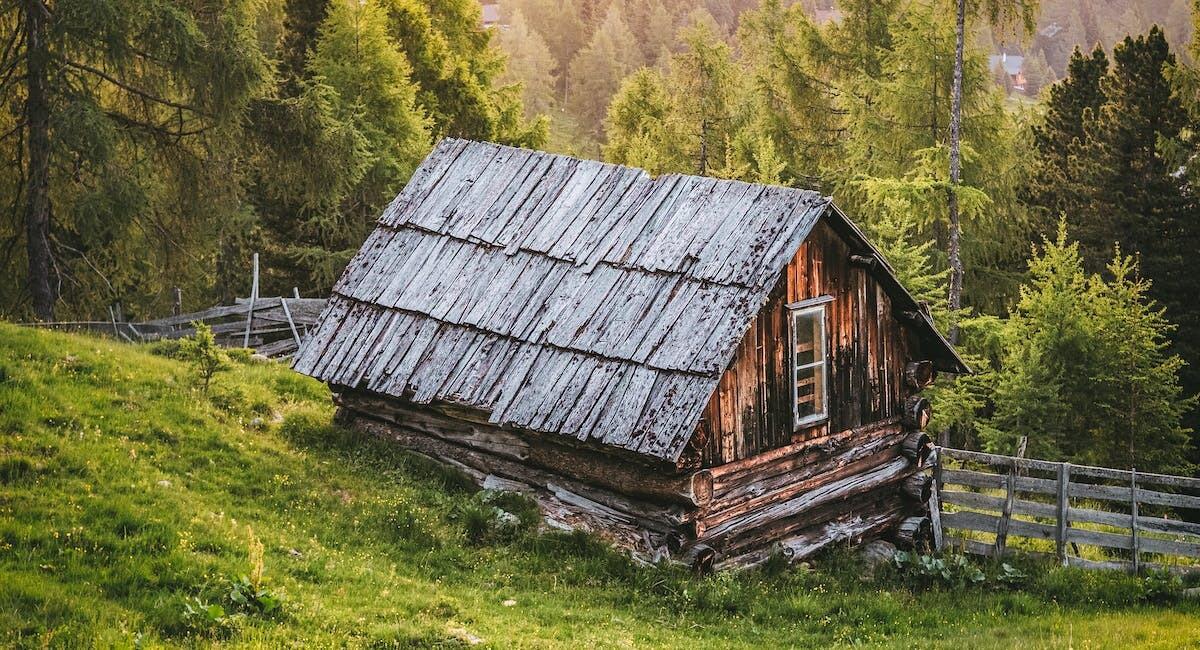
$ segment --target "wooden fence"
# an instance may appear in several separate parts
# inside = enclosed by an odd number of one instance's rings
[[[1052,462],[937,447],[934,468],[934,497],[931,501],[936,545],[955,547],[967,552],[999,558],[1016,551],[1053,557],[1063,565],[1138,571],[1147,567],[1165,567],[1178,571],[1200,570],[1200,491],[1200,479]]]
[[[186,337],[195,333],[194,323],[204,323],[210,327],[218,344],[227,347],[245,347],[270,357],[285,357],[296,353],[308,328],[315,324],[326,303],[324,298],[301,298],[298,289],[293,288],[293,297],[260,297],[259,292],[259,257],[256,252],[252,258],[250,298],[236,299],[233,305],[220,305],[189,313],[182,313],[182,297],[179,288],[174,289],[174,308],[171,316],[132,323],[126,319],[119,303],[108,307],[109,320],[25,323],[32,327],[105,335],[131,342],[142,342]]]

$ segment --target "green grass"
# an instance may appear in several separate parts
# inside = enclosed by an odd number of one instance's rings
[[[96,339],[44,333],[0,324],[0,646],[38,647],[153,646],[458,647],[478,640],[481,647],[823,647],[843,645],[898,647],[1175,647],[1200,645],[1200,607],[1186,600],[1154,605],[1145,580],[1027,565],[1029,578],[1019,591],[996,586],[920,590],[890,571],[864,583],[850,553],[835,552],[816,560],[814,570],[757,571],[698,579],[679,569],[637,567],[590,536],[556,533],[489,534],[479,515],[490,507],[456,476],[385,444],[364,440],[331,424],[332,409],[326,389],[275,364],[236,363],[203,395],[186,364],[141,349]],[[233,604],[228,594],[240,577],[253,575],[261,564],[265,593],[285,599],[281,610],[270,613]],[[184,611],[219,604],[227,616],[207,622]],[[521,515],[520,504],[500,503]],[[261,563],[252,550],[261,542]]]

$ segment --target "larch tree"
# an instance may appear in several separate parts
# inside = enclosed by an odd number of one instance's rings
[[[497,41],[507,58],[507,64],[504,71],[496,80],[502,84],[519,84],[526,118],[534,120],[552,110],[557,104],[557,80],[554,73],[556,63],[553,55],[541,34],[531,28],[523,13],[518,8],[510,13],[507,28],[499,32]]]
[[[758,170],[755,153],[766,140],[785,165],[778,175],[785,184],[816,189],[823,187],[823,172],[840,157],[840,134],[842,111],[835,104],[835,93],[819,58],[826,53],[816,27],[797,4],[787,8],[778,0],[764,0],[758,9],[745,12],[741,17],[738,34],[738,46],[745,75],[747,114],[742,132],[735,143],[737,156],[753,170]]]
[[[962,170],[962,139],[963,91],[965,59],[965,45],[968,11],[966,0],[955,0],[955,41],[954,70],[951,94],[951,110],[949,134],[949,186],[947,190],[947,202],[949,222],[948,257],[951,274],[948,295],[949,309],[953,312],[958,310],[962,304],[963,276],[964,272],[961,249],[961,224],[959,186]],[[1039,0],[982,0],[976,10],[981,11],[992,24],[1002,23],[1009,24],[1018,19],[1030,33],[1034,28]],[[952,343],[957,340],[958,330],[952,323],[949,338]]]
[[[641,65],[640,51],[636,41],[623,16],[619,4],[613,3],[587,45],[575,55],[569,66],[566,99],[566,106],[579,121],[581,126],[591,138],[599,141],[602,136],[603,121],[607,105],[618,90],[623,79]]]
[[[171,1],[149,3],[126,0],[19,0],[0,10],[0,28],[5,45],[0,62],[0,90],[6,95],[2,149],[9,162],[8,183],[14,190],[13,213],[24,226],[15,230],[9,243],[23,239],[25,268],[20,273],[6,257],[6,273],[24,277],[24,292],[7,296],[7,305],[26,305],[36,319],[52,320],[60,296],[70,305],[84,307],[118,299],[134,287],[146,292],[159,291],[161,276],[177,275],[168,261],[158,268],[143,252],[155,251],[159,261],[184,259],[193,254],[184,228],[193,218],[209,226],[236,202],[237,186],[216,168],[232,161],[239,117],[249,100],[269,80],[269,66],[255,38],[255,24],[263,5],[247,0],[204,3],[202,7]],[[132,256],[148,264],[140,267],[128,263]],[[207,210],[197,209],[205,201],[212,201]]]
[[[861,215],[869,223],[873,214],[897,209],[899,201],[907,205],[921,241],[932,239],[938,242],[937,268],[953,268],[946,253],[951,232],[946,195],[950,187],[947,168],[955,37],[952,25],[943,21],[937,3],[913,3],[893,18],[890,30],[891,48],[881,53],[879,75],[864,74],[842,83],[854,93],[845,93],[838,101],[849,110],[842,161],[831,175],[838,198],[855,214]],[[967,164],[955,189],[961,216],[975,234],[961,253],[971,261],[970,271],[979,281],[980,291],[971,295],[974,306],[994,308],[1013,287],[1022,243],[1027,241],[1025,213],[1015,200],[1019,163],[1017,143],[1018,124],[1003,108],[1000,92],[991,81],[984,56],[974,49],[968,51],[964,68],[963,131]],[[952,327],[955,309],[949,309]]]

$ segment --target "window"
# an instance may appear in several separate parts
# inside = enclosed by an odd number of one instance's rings
[[[827,297],[792,305],[791,318],[792,359],[794,382],[794,424],[796,428],[825,419],[827,411],[827,371],[825,321],[825,305],[831,298]]]

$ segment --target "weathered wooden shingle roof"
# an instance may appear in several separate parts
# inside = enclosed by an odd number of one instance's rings
[[[815,192],[680,175],[652,178],[642,170],[490,144],[444,139],[424,161],[344,272],[316,329],[311,332],[295,362],[296,370],[335,385],[358,388],[424,403],[442,399],[489,411],[491,422],[603,443],[656,458],[677,461],[738,343],[789,260],[830,203]]]

